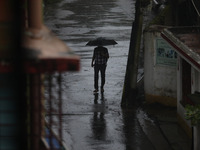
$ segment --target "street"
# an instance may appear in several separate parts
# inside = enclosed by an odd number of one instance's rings
[[[190,150],[190,140],[181,129],[176,120],[176,109],[162,106],[158,104],[147,106],[136,106],[132,109],[122,110],[120,105],[121,100],[125,73],[131,33],[132,23],[134,19],[134,14],[135,0],[129,0],[58,0],[58,2],[45,7],[44,24],[47,26],[77,54],[81,57],[81,68],[79,72],[67,72],[62,74],[62,87],[63,109],[62,121],[63,125],[63,141],[70,150],[172,150]],[[94,86],[94,70],[91,66],[91,61],[94,47],[85,46],[88,41],[98,37],[107,37],[115,40],[118,44],[114,46],[107,46],[110,56],[106,71],[106,81],[104,89],[104,93],[93,94]],[[139,75],[143,73],[143,68],[139,68]]]

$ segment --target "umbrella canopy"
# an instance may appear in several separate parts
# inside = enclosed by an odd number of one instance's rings
[[[113,45],[118,44],[115,40],[111,39],[103,38],[104,37],[101,37],[97,38],[88,42],[86,45],[87,46],[102,46]]]

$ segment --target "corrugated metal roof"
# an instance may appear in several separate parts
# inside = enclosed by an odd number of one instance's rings
[[[179,54],[190,63],[194,65],[200,70],[200,27],[171,27],[173,28],[168,28],[164,29],[161,35],[170,45],[172,45]]]

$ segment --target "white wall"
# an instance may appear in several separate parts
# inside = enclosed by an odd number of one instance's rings
[[[177,72],[176,65],[171,65],[166,63],[168,62],[163,62],[163,64],[158,63],[158,57],[156,51],[156,50],[158,46],[157,41],[159,40],[166,42],[161,38],[160,33],[160,29],[156,30],[154,27],[154,31],[150,29],[145,31],[144,36],[144,86],[145,94],[153,95],[156,96],[177,98]]]

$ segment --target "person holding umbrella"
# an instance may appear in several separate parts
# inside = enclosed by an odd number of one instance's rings
[[[95,90],[92,92],[97,93],[98,91],[98,86],[99,74],[100,71],[101,75],[101,92],[104,92],[105,77],[105,73],[108,59],[109,59],[109,56],[108,49],[104,47],[101,44],[99,45],[95,48],[94,48],[92,60],[91,65],[91,67],[94,67],[94,86]]]
[[[94,86],[95,90],[92,92],[97,93],[98,91],[98,87],[99,71],[101,74],[101,92],[104,92],[105,76],[106,69],[107,65],[107,60],[108,62],[109,56],[108,49],[106,47],[102,47],[108,45],[114,45],[118,43],[114,40],[112,39],[102,38],[104,37],[100,37],[90,41],[85,45],[88,46],[96,46],[98,47],[94,48],[93,55],[92,59],[91,66],[94,67]]]

